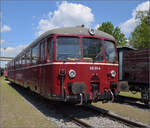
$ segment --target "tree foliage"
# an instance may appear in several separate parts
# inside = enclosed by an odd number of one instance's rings
[[[139,21],[139,25],[137,25],[133,32],[132,31],[131,36],[129,40],[130,40],[130,44],[135,48],[140,49],[146,48],[150,48],[150,21],[148,21],[148,18],[150,18],[149,15],[150,17],[150,11],[138,11],[136,14],[136,20]]]
[[[103,22],[98,28],[98,30],[105,32],[112,35],[112,37],[113,35],[116,40],[117,46],[125,46],[127,43],[127,38],[126,40],[125,36],[121,31],[119,27],[114,27],[114,25],[110,22]]]

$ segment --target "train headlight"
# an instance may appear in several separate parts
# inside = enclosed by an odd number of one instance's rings
[[[109,73],[111,73],[111,77],[114,78],[116,76],[116,72],[113,70]]]
[[[74,78],[76,75],[76,73],[72,68],[69,72],[69,76],[70,78]]]

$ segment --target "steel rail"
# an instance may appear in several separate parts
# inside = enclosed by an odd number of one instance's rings
[[[72,117],[70,117],[72,121],[73,122],[78,125],[82,127],[83,128],[96,128],[86,123],[79,119]]]
[[[149,109],[150,108],[150,104],[144,104],[141,99],[133,98],[131,97],[119,96],[117,100],[114,102],[118,103],[129,104],[127,105],[137,106],[137,107],[145,109],[145,108]],[[138,100],[140,103],[137,103]]]
[[[56,107],[58,111],[56,112],[63,115],[64,117],[69,119],[74,123],[82,128],[96,128],[94,127],[79,119],[71,115],[70,115],[63,111],[62,110],[61,108],[58,108],[58,106],[55,106],[55,109]]]
[[[91,110],[104,116],[105,117],[109,118],[110,119],[121,123],[131,127],[138,127],[143,128],[147,128],[149,127],[143,124],[132,121],[119,116],[112,114],[108,111],[94,106],[90,105],[84,105],[85,107],[86,108]]]
[[[69,118],[72,122],[76,124],[82,128],[96,128],[92,126],[79,119],[69,115],[63,112],[60,113],[62,114],[67,118]]]

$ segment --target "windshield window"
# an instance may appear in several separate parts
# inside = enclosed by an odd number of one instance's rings
[[[102,44],[102,40],[93,38],[83,38],[82,40],[83,54],[83,60],[90,61],[102,61],[104,60],[104,56],[103,52],[104,54]]]
[[[115,45],[114,43],[110,41],[104,40],[104,46],[105,52],[106,60],[110,62],[116,62],[116,61],[117,57],[116,59]]]
[[[56,56],[57,60],[72,60],[70,61],[80,60],[81,54],[80,43],[80,39],[76,37],[57,37],[57,54]]]

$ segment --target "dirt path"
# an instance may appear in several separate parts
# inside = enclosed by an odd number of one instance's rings
[[[24,99],[19,93],[6,83],[6,81],[2,78],[0,78],[0,128],[54,128],[58,127],[57,125],[49,120],[38,110],[31,104]]]

